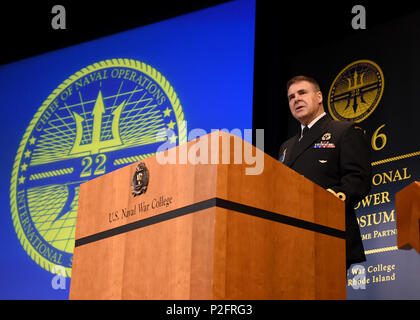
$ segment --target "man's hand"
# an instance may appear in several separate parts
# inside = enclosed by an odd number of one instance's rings
[[[344,201],[346,200],[346,195],[342,192],[338,192],[337,194],[334,190],[330,189],[327,189],[327,191],[328,191],[337,197],[341,200]]]

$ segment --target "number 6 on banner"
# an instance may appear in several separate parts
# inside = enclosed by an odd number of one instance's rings
[[[385,147],[387,140],[387,138],[385,134],[384,133],[378,134],[379,130],[383,128],[386,125],[384,124],[378,128],[374,133],[372,137],[371,142],[372,148],[376,151],[383,149]],[[379,138],[381,141],[381,146],[379,147],[378,148],[377,141]]]

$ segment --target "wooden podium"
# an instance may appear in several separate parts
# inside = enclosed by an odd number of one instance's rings
[[[396,201],[397,229],[397,238],[398,248],[407,250],[414,248],[420,255],[420,180],[412,183],[397,193],[395,197]]]
[[[197,163],[160,164],[156,155],[143,160],[149,174],[148,190],[140,196],[132,196],[131,185],[138,163],[134,163],[80,185],[79,203],[70,293],[70,299],[234,299],[346,299],[345,224],[344,203],[333,195],[277,161],[238,138],[223,132],[215,132],[173,149],[180,155],[187,149],[190,155],[195,152],[201,156],[208,150],[213,160],[209,164]],[[264,168],[260,175],[247,175],[246,168],[252,167],[242,154],[242,165],[233,155],[233,145],[243,144],[244,155],[246,148],[261,156]],[[229,165],[221,157],[226,154],[226,140],[230,149]],[[218,157],[220,164],[214,163]]]

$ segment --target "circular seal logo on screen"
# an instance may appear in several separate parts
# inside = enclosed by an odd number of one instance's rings
[[[337,76],[334,80],[331,86],[328,97],[328,108],[332,117],[337,120],[352,120],[355,122],[360,122],[369,117],[378,105],[381,99],[384,89],[384,79],[383,72],[377,64],[368,60],[360,60],[352,63],[345,67]]]
[[[33,260],[42,267],[52,273],[58,265],[65,267],[66,276],[71,276],[79,187],[81,183],[152,155],[162,143],[173,146],[186,142],[186,128],[182,107],[176,93],[164,76],[152,67],[142,62],[128,59],[112,59],[98,62],[88,66],[75,73],[56,88],[39,108],[26,130],[18,149],[12,172],[10,195],[12,218],[15,229],[22,246]]]

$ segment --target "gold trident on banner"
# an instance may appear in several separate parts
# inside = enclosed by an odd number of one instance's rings
[[[86,120],[76,112],[72,112],[76,122],[76,136],[74,144],[70,152],[70,155],[77,154],[96,154],[100,152],[115,150],[117,146],[123,145],[119,133],[119,120],[126,101],[125,99],[112,113],[113,114],[112,127],[112,133],[113,139],[106,140],[102,141],[100,140],[102,123],[102,117],[105,112],[103,98],[100,90],[92,112],[93,117],[92,139],[91,143],[81,145],[83,130],[82,122]]]
[[[360,88],[364,85],[364,78],[365,74],[363,71],[360,76],[360,81],[358,81],[358,78],[359,74],[355,70],[353,77],[353,86],[351,83],[352,80],[348,78],[346,79],[348,82],[348,90],[356,90]]]
[[[351,91],[351,95],[349,95],[346,107],[343,109],[346,110],[350,105],[351,98],[353,98],[353,111],[356,112],[358,107],[357,97],[359,96],[360,98],[361,103],[366,103],[365,99],[364,101],[364,96],[365,92],[363,90],[364,84],[364,80],[365,72],[361,73],[359,84],[358,82],[358,78],[359,74],[355,70],[353,77],[353,86],[350,78],[345,79],[348,81],[348,90]]]

